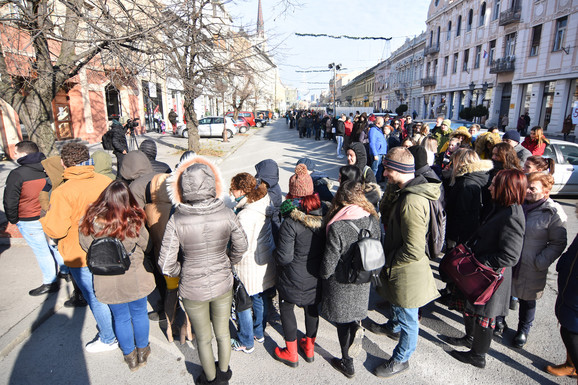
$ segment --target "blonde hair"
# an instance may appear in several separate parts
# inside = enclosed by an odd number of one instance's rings
[[[459,148],[451,157],[451,161],[453,165],[451,176],[450,186],[453,186],[455,183],[456,177],[464,174],[464,170],[468,165],[479,161],[480,159],[477,153],[471,149],[465,148]]]

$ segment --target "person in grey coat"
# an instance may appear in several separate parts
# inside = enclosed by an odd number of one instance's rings
[[[489,189],[495,206],[485,221],[480,227],[471,241],[471,250],[479,262],[499,272],[503,270],[503,281],[485,305],[474,305],[466,300],[464,311],[464,319],[467,335],[459,339],[445,338],[446,342],[454,345],[470,347],[466,352],[453,350],[449,353],[459,361],[481,368],[486,366],[486,355],[490,348],[497,315],[508,315],[512,278],[512,267],[518,263],[523,246],[525,229],[525,220],[522,205],[526,194],[527,184],[525,174],[521,171],[516,169],[500,170],[493,179]]]
[[[199,355],[204,374],[195,383],[208,383],[215,382],[227,384],[232,375],[229,365],[231,350],[230,342],[229,319],[231,313],[233,280],[232,265],[239,263],[248,246],[246,235],[233,211],[226,207],[220,197],[223,192],[223,185],[219,170],[211,162],[200,156],[189,155],[184,157],[167,181],[169,193],[174,207],[174,214],[169,218],[161,245],[158,264],[164,274],[170,277],[180,277],[179,293],[196,335]],[[218,366],[216,366],[211,343],[214,330],[218,351]],[[179,260],[179,251],[182,251],[182,261]]]
[[[380,238],[380,229],[377,213],[372,205],[365,197],[363,185],[351,179],[341,184],[332,203],[332,207],[325,218],[327,239],[325,251],[320,270],[320,276],[323,280],[322,285],[322,302],[321,313],[327,320],[336,324],[342,355],[341,359],[334,357],[331,362],[332,366],[349,378],[353,377],[355,372],[352,358],[349,353],[359,331],[359,322],[367,316],[369,300],[370,283],[360,284],[345,284],[337,281],[335,275],[340,258],[348,251],[351,245],[358,240],[358,232],[346,222],[351,222],[361,229],[370,229],[372,238]]]
[[[149,139],[145,139],[139,146],[139,150],[145,153],[150,162],[153,169],[156,173],[169,173],[172,171],[169,165],[163,162],[156,160],[157,152],[157,148],[156,144],[153,140]]]
[[[528,175],[528,188],[525,202],[523,207],[526,218],[526,232],[524,238],[524,244],[519,264],[514,269],[512,287],[512,295],[519,299],[519,318],[518,329],[513,341],[513,347],[522,348],[525,344],[536,313],[536,301],[541,298],[545,287],[549,266],[558,259],[566,247],[567,241],[567,233],[565,224],[559,216],[554,203],[548,196],[555,180],[552,175],[536,172]]]

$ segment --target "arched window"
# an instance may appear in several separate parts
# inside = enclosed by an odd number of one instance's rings
[[[467,29],[466,30],[467,32],[471,31],[473,22],[473,9],[470,9],[468,15]]]
[[[460,14],[458,17],[458,21],[456,27],[456,36],[460,36],[461,33],[462,17]]]
[[[451,39],[451,35],[452,23],[451,21],[448,22],[447,33],[447,39],[445,40],[449,41]]]
[[[480,13],[479,22],[479,26],[483,26],[485,22],[486,6],[486,2],[483,2],[481,6]]]

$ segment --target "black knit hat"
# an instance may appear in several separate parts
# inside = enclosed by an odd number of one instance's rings
[[[408,148],[408,149],[413,156],[414,157],[415,165],[415,169],[417,170],[427,165],[428,164],[427,159],[427,152],[425,148],[425,147],[419,145],[415,145]]]

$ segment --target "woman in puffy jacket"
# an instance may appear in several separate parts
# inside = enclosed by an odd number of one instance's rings
[[[544,136],[543,127],[536,126],[531,129],[529,137],[527,135],[521,145],[530,151],[532,155],[543,156],[546,146],[550,143],[548,139]]]
[[[317,305],[321,297],[321,287],[319,279],[319,269],[324,249],[324,234],[322,230],[322,210],[320,198],[314,192],[312,179],[307,172],[293,174],[289,182],[289,194],[292,198],[286,200],[282,206],[284,220],[281,226],[278,247],[275,253],[278,275],[277,288],[280,300],[279,304],[284,337],[286,342],[286,348],[275,348],[274,358],[294,368],[298,365],[297,336],[297,324],[294,312],[295,305],[304,308],[306,330],[305,337],[298,342],[303,351],[307,362],[312,362],[314,358],[314,346],[319,322]]]
[[[231,342],[234,350],[252,354],[254,347],[254,340],[263,343],[265,326],[267,321],[268,307],[267,297],[274,286],[276,277],[273,253],[275,247],[272,232],[272,217],[274,213],[274,207],[269,197],[265,184],[258,184],[253,176],[247,173],[240,173],[231,178],[230,191],[238,202],[234,210],[237,214],[238,220],[247,236],[248,248],[235,270],[252,300],[252,307],[238,313],[237,317],[239,329],[238,334],[238,339]]]
[[[149,321],[147,311],[147,296],[156,288],[151,266],[147,269],[144,264],[144,256],[149,244],[149,235],[145,227],[145,214],[124,182],[114,181],[103,191],[95,202],[90,205],[79,226],[79,239],[82,249],[88,250],[93,240],[105,237],[112,237],[121,241],[125,249],[130,255],[131,265],[124,275],[94,275],[93,281],[96,298],[102,303],[108,304],[113,315],[115,332],[126,363],[131,371],[135,371],[141,366],[145,366],[150,353],[149,336]]]
[[[162,272],[169,277],[180,277],[179,291],[183,304],[195,331],[203,374],[197,379],[196,383],[227,383],[232,375],[229,365],[231,351],[229,326],[228,322],[231,313],[233,280],[232,265],[238,263],[247,249],[247,239],[236,216],[219,197],[222,195],[222,182],[219,171],[212,163],[200,156],[189,155],[184,157],[167,181],[169,192],[175,211],[168,220],[163,238],[158,262]],[[217,341],[218,351],[218,366],[216,365],[211,344],[213,330]],[[178,259],[180,249],[183,253],[182,262]]]
[[[519,263],[514,269],[512,287],[512,295],[519,299],[519,318],[518,329],[513,342],[514,347],[521,348],[525,345],[529,331],[535,316],[536,308],[536,301],[541,298],[545,287],[549,267],[563,252],[567,243],[567,234],[565,224],[558,214],[557,208],[549,197],[550,190],[554,184],[554,179],[551,175],[540,172],[528,174],[528,187],[525,201],[523,207],[526,218],[526,232],[524,238],[524,245]]]

